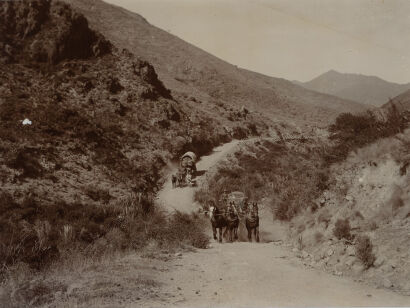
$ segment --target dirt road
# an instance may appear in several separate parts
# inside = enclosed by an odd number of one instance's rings
[[[279,224],[272,221],[267,210],[262,210],[264,219],[261,223],[261,236],[264,243],[249,243],[245,242],[229,243],[213,243],[210,249],[184,254],[170,263],[171,269],[156,275],[155,279],[161,283],[162,293],[170,296],[157,301],[140,302],[138,306],[183,307],[255,307],[282,306],[410,306],[410,297],[405,297],[386,290],[381,290],[355,282],[347,278],[332,276],[326,273],[304,267],[293,254],[290,250],[283,246],[274,244],[279,240],[283,239],[284,234]],[[189,212],[196,209],[193,205],[194,188],[184,188],[172,189],[169,182],[159,194],[160,201],[169,208]],[[238,146],[238,142],[234,141],[216,149],[214,153],[209,156],[202,158],[198,165],[198,170],[208,170],[224,157]]]
[[[177,172],[175,167],[174,169],[170,171],[169,178],[164,185],[163,189],[159,192],[158,197],[161,204],[168,210],[176,209],[183,212],[190,212],[198,209],[197,205],[194,204],[194,192],[196,188],[192,187],[172,188],[172,184],[170,180],[171,173]],[[199,185],[202,179],[206,176],[206,172],[212,167],[216,165],[220,160],[224,158],[235,149],[239,142],[237,139],[233,141],[225,144],[214,149],[211,155],[203,156],[197,164],[198,173],[202,175],[196,178]]]

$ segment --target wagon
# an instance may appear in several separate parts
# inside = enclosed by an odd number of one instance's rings
[[[196,181],[195,180],[196,170],[197,172],[196,165],[197,158],[194,152],[186,152],[185,154],[180,157],[180,166],[178,171],[179,185],[185,186],[183,185],[195,186]]]
[[[195,174],[197,170],[196,169],[196,162],[197,158],[194,152],[186,152],[185,154],[181,156],[180,161],[180,165],[181,169],[185,170],[185,172],[192,171],[194,175]]]

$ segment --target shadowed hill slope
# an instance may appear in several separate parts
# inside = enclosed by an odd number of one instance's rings
[[[378,107],[390,99],[409,89],[410,89],[410,84],[400,84],[389,82],[374,76],[370,76],[355,74],[340,73],[336,71],[332,70],[319,76],[308,82],[303,83],[299,82],[294,82],[306,88],[311,90],[336,96],[341,98],[358,102]]]
[[[276,119],[299,122],[323,123],[328,121],[341,112],[352,112],[361,111],[365,109],[361,104],[322,94],[309,91],[286,80],[261,75],[237,67],[219,59],[162,30],[151,25],[140,15],[98,0],[64,0],[77,8],[89,19],[90,23],[118,46],[126,48],[153,63],[165,85],[175,91],[183,93],[195,93],[205,100],[219,100],[239,106],[244,105],[253,110],[263,111]]]
[[[398,111],[406,111],[404,110],[410,111],[410,90],[408,90],[395,97],[388,102],[383,105],[381,109],[385,109],[389,107],[393,104],[394,104]]]

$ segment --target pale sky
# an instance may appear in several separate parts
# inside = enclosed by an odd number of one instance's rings
[[[169,32],[235,65],[272,76],[294,80],[307,81],[331,69],[343,72],[378,76],[389,81],[404,83],[410,82],[410,0],[105,0],[142,15],[152,24]]]

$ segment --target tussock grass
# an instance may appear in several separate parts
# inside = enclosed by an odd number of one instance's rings
[[[358,238],[355,247],[356,254],[357,258],[361,261],[365,268],[368,268],[372,266],[376,259],[376,258],[373,252],[373,245],[369,237],[364,235]]]
[[[178,212],[170,213],[164,211],[144,195],[130,195],[114,205],[102,205],[99,209],[89,205],[78,205],[62,204],[51,207],[38,207],[33,199],[16,205],[27,214],[31,213],[33,217],[27,216],[24,222],[17,215],[17,224],[15,228],[2,217],[0,280],[0,302],[5,307],[39,306],[54,301],[53,293],[67,291],[62,279],[57,279],[55,284],[46,284],[38,277],[45,277],[49,280],[55,277],[62,277],[71,271],[77,274],[81,269],[88,270],[112,262],[128,252],[134,251],[149,257],[157,257],[161,251],[170,252],[188,247],[207,248],[209,243],[209,237],[203,232],[206,221],[196,214],[186,214]],[[41,212],[36,214],[29,206],[35,206]],[[3,196],[5,200],[12,200],[11,196]]]
[[[143,195],[131,195],[114,205],[97,206],[86,204],[68,204],[61,202],[52,206],[40,205],[34,198],[26,199],[21,204],[14,202],[10,194],[2,194],[1,199],[2,216],[0,216],[1,224],[0,267],[5,271],[14,264],[24,263],[37,270],[45,268],[57,260],[69,258],[73,251],[87,258],[99,257],[108,251],[119,251],[128,249],[139,250],[152,240],[157,241],[161,247],[175,248],[184,245],[191,245],[198,248],[206,248],[209,240],[202,231],[203,219],[196,215],[183,214],[178,212],[167,214],[154,204],[152,200]]]

